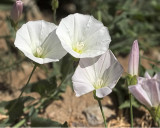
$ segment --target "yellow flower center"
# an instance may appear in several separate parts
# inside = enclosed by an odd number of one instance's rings
[[[77,42],[79,43],[75,43],[77,44],[72,47],[74,51],[80,54],[84,51],[84,45],[85,47],[84,42]]]
[[[103,87],[104,85],[104,81],[102,79],[98,78],[97,80],[93,85],[95,89],[98,89]]]
[[[34,56],[39,58],[43,58],[43,51],[44,51],[42,47],[40,46],[38,47],[37,47],[34,53]]]

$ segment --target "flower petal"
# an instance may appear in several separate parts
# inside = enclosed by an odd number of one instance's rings
[[[105,80],[105,86],[107,86],[112,89],[117,83],[123,72],[123,68],[116,58],[115,57],[111,50],[109,52],[110,54],[110,60],[109,59],[109,58],[105,58],[106,60],[106,61],[110,61],[110,62],[110,66],[104,71],[102,71],[103,73],[102,79]]]
[[[149,107],[152,107],[152,104],[147,94],[141,86],[142,85],[139,84],[131,86],[128,87],[130,92],[132,93],[132,96],[133,94],[135,98],[140,102],[145,105]]]
[[[144,76],[146,77],[144,78],[151,79],[151,77],[148,72],[145,72]]]
[[[153,106],[158,106],[160,102],[160,82],[159,82],[154,79],[149,79],[147,80],[141,85],[142,87],[145,91],[150,99],[150,101],[151,101]]]
[[[23,51],[23,52],[25,55],[26,56],[32,60],[37,63],[42,64],[46,63],[59,61],[59,59],[53,59],[55,60],[48,58],[40,58],[36,57],[31,54],[27,52]]]
[[[87,85],[86,83],[74,82],[73,80],[73,88],[75,92],[77,97],[81,96],[82,95],[90,92],[94,90],[94,89],[92,85]]]
[[[98,98],[102,98],[106,96],[112,92],[112,90],[108,87],[104,87],[96,90],[96,95]]]
[[[138,77],[137,80],[138,78],[138,83],[141,84],[145,83],[143,82],[146,81],[146,78],[142,77]]]
[[[31,48],[33,44],[32,43],[30,39],[30,36],[27,29],[27,25],[25,24],[23,25],[22,26],[19,30],[18,30],[16,34],[16,38],[14,43],[15,47],[19,48],[21,51],[25,51],[31,54],[32,54],[32,48]]]
[[[96,58],[86,58],[80,59],[80,61],[78,67],[77,67],[73,76],[72,79],[74,91],[76,92],[76,96],[80,96],[94,90],[93,84],[95,80],[97,75],[95,69],[94,64],[98,61],[99,57],[94,57]]]
[[[45,40],[48,35],[55,29],[58,27],[54,24],[49,22],[46,22],[42,20],[38,21],[34,22],[36,21],[30,21],[26,24],[27,28],[30,38],[31,42],[36,44],[36,46],[40,46]]]
[[[43,52],[45,58],[48,58],[54,60],[61,59],[64,55],[68,54],[67,53],[63,48],[61,44],[59,39],[56,34],[56,28],[55,30],[51,32],[42,45],[41,45],[44,50],[45,50],[44,53]]]
[[[93,75],[94,73],[94,77],[92,81],[96,79],[94,78],[100,77],[98,78],[102,78],[104,71],[109,68],[112,64],[116,62],[118,60],[114,57],[116,56],[111,56],[113,55],[111,51],[109,49],[106,53],[100,56],[99,56],[92,58],[81,58],[80,61],[79,65],[83,68],[85,68],[85,69],[88,73],[91,72],[93,73],[89,73]]]
[[[159,72],[155,74],[153,78],[158,80],[159,82],[160,80],[160,72]]]
[[[93,84],[94,82],[94,81],[96,78],[95,69],[94,71],[93,65],[97,60],[97,58],[95,58],[91,60],[86,59],[80,60],[78,67],[76,69],[74,74],[72,78],[72,81],[75,82],[75,81],[78,82],[82,83],[82,82],[87,84],[88,85],[92,85],[93,88],[92,82]]]
[[[91,83],[93,84],[95,80],[99,75],[99,71],[98,73],[99,70],[97,69],[98,67],[96,66],[99,66],[95,64],[98,63],[98,58],[99,60],[100,56],[97,57],[93,58],[84,58],[80,59],[79,66],[81,69],[79,70],[83,70],[83,74],[82,75],[84,74],[90,82]]]

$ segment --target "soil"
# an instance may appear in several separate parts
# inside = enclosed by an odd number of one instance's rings
[[[60,100],[55,101],[49,105],[46,109],[44,113],[39,115],[40,116],[51,119],[58,122],[63,123],[67,121],[70,127],[94,127],[88,123],[86,116],[84,113],[85,109],[90,106],[97,105],[97,101],[93,98],[93,94],[89,93],[80,97],[76,97],[74,92],[70,86],[68,86],[65,93],[62,94],[62,99]],[[0,81],[0,101],[7,101],[18,97],[20,93],[20,90],[26,82],[32,70],[33,66],[31,63],[23,62],[21,65],[21,70],[14,69],[4,74],[0,73],[1,76]],[[111,118],[107,119],[108,127],[130,127],[129,119],[129,115],[121,114],[118,110],[117,106],[114,105],[114,99],[113,95],[110,95],[105,97],[102,101],[103,106],[107,106],[106,107],[110,106],[110,111],[112,111],[116,113],[116,115]],[[145,108],[141,107],[137,110],[136,108],[134,111],[134,125],[138,127],[150,127],[152,124],[152,120],[148,112]],[[9,34],[9,30],[7,26],[7,23],[5,23],[5,19],[9,14],[9,12],[0,11],[0,19],[2,19],[0,22],[0,36],[4,36]],[[28,20],[43,19],[49,21],[52,19],[51,16],[46,15],[44,16],[35,6],[33,15],[31,12],[28,12],[27,17]],[[42,69],[38,68],[37,68],[31,79],[30,83],[38,81],[40,79],[45,79],[47,75]],[[148,51],[151,51],[149,55],[141,52],[141,54],[142,54],[153,59],[160,60],[160,53],[157,48],[153,48]],[[124,68],[126,73],[127,69],[128,61],[128,56],[124,58],[120,56],[119,55],[118,59]],[[0,38],[0,46],[1,52],[5,52],[9,50],[8,49],[6,41],[2,38]],[[151,68],[148,61],[144,59],[142,59],[142,64],[147,68]],[[102,124],[98,125],[95,126],[105,126]],[[8,58],[7,56],[6,54],[6,58]]]

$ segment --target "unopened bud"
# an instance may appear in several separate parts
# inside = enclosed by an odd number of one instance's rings
[[[139,61],[139,49],[138,42],[139,41],[135,40],[132,46],[132,48],[130,54],[129,62],[128,69],[128,73],[132,76],[136,75],[137,77],[138,73]]]
[[[52,6],[52,10],[56,10],[57,9],[59,5],[59,1],[57,0],[52,0],[52,4],[51,2]]]
[[[16,0],[16,1],[13,6],[11,12],[11,20],[15,23],[13,24],[17,24],[18,20],[19,20],[21,15],[22,15],[23,7],[23,2],[20,0]]]

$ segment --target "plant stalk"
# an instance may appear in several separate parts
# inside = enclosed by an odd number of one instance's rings
[[[97,99],[101,112],[103,117],[105,128],[107,128],[107,124],[106,120],[102,106],[101,101],[100,99]]]
[[[22,95],[25,89],[30,81],[31,78],[37,66],[37,64],[35,64],[33,69],[26,84],[22,89],[21,93],[18,98],[19,99]]]
[[[56,9],[54,9],[53,14],[53,19],[55,24],[57,24],[57,20],[56,17],[57,19],[56,14]]]
[[[130,100],[130,116],[131,124],[131,128],[133,128],[133,116],[132,103],[132,94],[130,92],[129,96]]]

